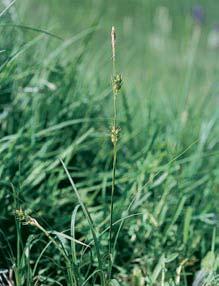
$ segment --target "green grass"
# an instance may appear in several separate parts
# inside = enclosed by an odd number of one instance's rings
[[[201,27],[196,25],[190,14],[195,1],[131,1],[54,1],[52,7],[49,1],[18,1],[0,17],[0,136],[0,210],[0,268],[12,270],[15,286],[30,285],[107,285],[136,286],[151,285],[172,286],[191,286],[196,276],[206,272],[206,286],[219,285],[218,278],[218,210],[219,191],[218,146],[218,78],[219,72],[218,49],[211,49],[208,44],[209,34],[217,21],[218,1],[200,1],[205,11],[205,21]],[[116,60],[117,72],[122,73],[123,83],[121,92],[117,96],[116,126],[120,128],[119,140],[116,145],[117,160],[112,179],[113,158],[115,154],[111,140],[111,129],[114,124],[113,101],[111,82],[112,69],[110,33],[112,24],[117,28]],[[5,8],[3,0],[0,5],[0,14]],[[115,188],[112,201],[112,180]],[[109,235],[111,243],[109,251]]]

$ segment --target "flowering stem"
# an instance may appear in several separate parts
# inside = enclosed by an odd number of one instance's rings
[[[116,174],[117,152],[117,145],[119,129],[117,126],[117,97],[119,90],[120,92],[121,85],[122,79],[121,81],[121,76],[116,74],[115,50],[116,38],[115,27],[112,27],[111,37],[112,49],[112,81],[113,103],[113,123],[111,131],[111,140],[113,144],[113,156],[112,177],[111,199],[110,206],[110,218],[109,239],[109,253],[110,259],[109,266],[109,270],[108,274],[109,278],[111,277],[111,273],[113,260],[112,245],[112,241],[113,221],[113,216],[114,200],[114,196],[116,181]]]
[[[37,220],[26,214],[26,212],[21,209],[17,209],[16,211],[16,215],[17,219],[25,225],[31,225],[37,228],[48,237],[48,238],[53,244],[60,252],[62,254],[65,261],[68,275],[69,282],[70,284],[68,285],[74,286],[78,285],[77,274],[73,271],[70,259],[69,259],[67,254],[66,254],[64,249],[56,241],[43,226],[40,225]]]

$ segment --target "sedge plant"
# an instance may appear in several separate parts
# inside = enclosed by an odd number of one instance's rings
[[[109,274],[108,272],[109,277],[111,276],[111,272],[113,260],[112,245],[113,222],[114,197],[116,182],[116,174],[117,152],[117,146],[119,135],[120,129],[117,124],[117,97],[121,89],[122,83],[122,79],[121,74],[118,74],[116,70],[116,33],[114,25],[112,28],[111,34],[112,56],[112,83],[113,105],[113,121],[111,131],[111,141],[113,145],[113,156],[112,177],[111,197],[110,206],[110,218],[109,239],[109,255],[110,259],[109,266]]]
[[[29,225],[33,226],[37,228],[44,234],[59,251],[62,256],[63,256],[66,266],[68,280],[68,284],[71,286],[75,286],[80,284],[78,284],[79,279],[78,274],[76,268],[72,263],[68,255],[63,248],[50,234],[36,219],[30,216],[24,211],[21,209],[17,209],[16,211],[16,215],[17,219],[25,225]]]

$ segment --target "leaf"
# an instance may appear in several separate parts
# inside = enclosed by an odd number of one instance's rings
[[[188,207],[186,210],[184,224],[183,236],[183,240],[184,244],[186,244],[188,240],[189,236],[190,229],[190,225],[192,217],[193,209],[192,207]]]
[[[115,279],[111,279],[113,280],[110,280],[109,285],[110,286],[120,286],[119,282]]]
[[[212,271],[214,270],[215,264],[216,261],[214,252],[210,251],[209,251],[206,256],[202,259],[201,265],[201,269],[207,271],[211,272]]]
[[[173,261],[177,258],[179,254],[177,253],[173,253],[169,255],[165,258],[165,263],[169,263]]]

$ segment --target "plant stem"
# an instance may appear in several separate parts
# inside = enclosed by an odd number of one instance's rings
[[[117,121],[117,94],[119,90],[120,89],[117,90],[116,82],[114,82],[116,79],[116,71],[115,50],[115,44],[116,36],[114,27],[112,27],[111,37],[112,43],[112,82],[113,104],[113,124],[111,133],[111,137],[113,145],[113,156],[112,177],[112,185],[111,192],[110,213],[110,218],[109,239],[109,255],[110,259],[109,266],[109,271],[108,275],[110,279],[111,274],[113,259],[112,246],[112,242],[113,220],[113,216],[114,200],[114,196],[116,181],[116,174],[117,152],[117,143],[118,137],[117,139],[118,134]]]
[[[116,170],[117,152],[117,144],[114,144],[113,151],[113,160],[112,177],[112,184],[111,195],[110,212],[110,220],[109,241],[109,253],[111,256],[111,260],[112,258],[112,236],[113,220],[113,216],[114,200],[114,196],[116,180],[115,178],[116,174]]]

